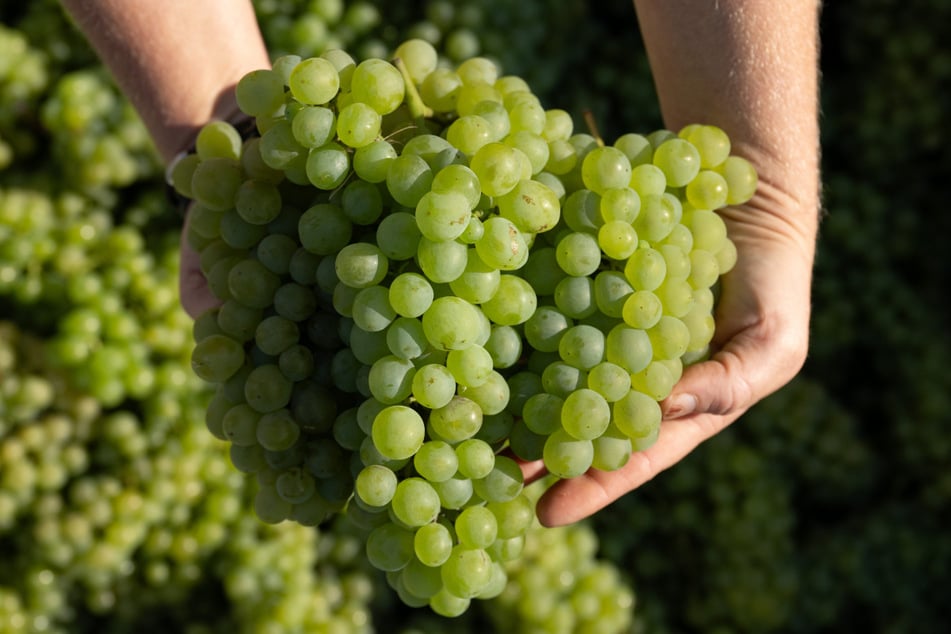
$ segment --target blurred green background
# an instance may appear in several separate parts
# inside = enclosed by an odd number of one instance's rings
[[[203,427],[208,394],[189,369],[191,326],[176,300],[178,221],[164,200],[161,171],[143,127],[54,0],[0,3],[0,634],[27,632],[599,632],[596,616],[605,609],[628,610],[631,632],[943,633],[951,614],[946,596],[951,584],[951,389],[947,250],[951,87],[951,50],[939,43],[938,25],[951,23],[951,1],[828,3],[822,14],[822,110],[824,211],[816,266],[811,350],[802,375],[671,470],[581,525],[534,532],[506,593],[451,622],[401,606],[361,558],[361,544],[346,527],[262,526],[250,511],[250,484],[228,463],[227,452]],[[547,107],[593,111],[606,138],[662,127],[633,10],[627,0],[418,1],[389,4],[379,0],[255,0],[262,28],[272,52],[310,55],[344,46],[359,58],[384,55],[407,36],[430,39],[450,61],[484,53],[527,80]]]

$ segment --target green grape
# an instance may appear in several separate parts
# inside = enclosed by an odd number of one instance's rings
[[[264,364],[255,367],[250,371],[245,381],[244,394],[248,404],[258,412],[266,413],[278,410],[286,406],[290,401],[292,390],[292,383],[280,371],[279,366],[272,364]]]
[[[236,194],[243,180],[239,164],[234,159],[223,157],[211,157],[202,161],[195,166],[190,185],[191,193],[195,200],[209,209],[223,211],[231,208],[234,204]]]
[[[355,288],[365,288],[379,284],[388,273],[388,261],[385,255],[373,244],[359,242],[346,245],[338,252],[334,261],[335,271],[338,279],[343,283]]]
[[[391,143],[384,139],[378,139],[357,148],[353,155],[352,165],[354,171],[359,178],[370,183],[382,183],[386,181],[388,171],[391,164],[398,156],[397,152]]]
[[[377,245],[386,257],[396,261],[403,261],[411,259],[417,254],[420,240],[422,236],[413,214],[406,212],[396,212],[382,218],[377,228],[376,237]]]
[[[191,359],[191,367],[199,377],[206,381],[218,383],[225,381],[232,376],[241,368],[245,361],[245,355],[243,347],[240,342],[224,334],[213,334],[200,340],[193,349]]]
[[[477,344],[461,350],[450,350],[447,355],[446,362],[446,368],[450,371],[457,384],[464,387],[477,387],[488,381],[493,371],[493,360],[490,354],[483,346]]]
[[[701,157],[695,146],[686,140],[674,137],[663,142],[654,150],[653,163],[663,171],[669,187],[682,187],[688,184],[697,174],[701,167]]]
[[[493,297],[482,304],[482,310],[485,314],[494,324],[512,326],[523,323],[529,319],[535,311],[537,306],[537,298],[531,286],[523,278],[510,274],[500,275],[499,288]]]
[[[455,475],[459,464],[456,452],[451,445],[443,441],[437,440],[430,440],[423,443],[413,458],[414,467],[418,474],[430,482],[444,482]]]
[[[481,304],[492,298],[498,290],[500,283],[500,271],[486,264],[481,258],[476,249],[467,249],[467,261],[465,269],[459,276],[449,282],[450,287],[454,295],[474,304]]]
[[[463,244],[455,240],[437,241],[431,240],[423,236],[419,241],[417,255],[417,262],[421,270],[431,282],[439,284],[451,282],[462,275],[468,263],[468,248]]]
[[[549,435],[561,427],[561,413],[564,402],[564,398],[553,393],[543,392],[530,396],[524,403],[521,413],[522,419],[529,430],[537,434],[545,436]]]
[[[414,556],[414,533],[391,522],[387,522],[378,526],[371,531],[366,540],[366,552],[368,560],[376,569],[386,571],[395,571],[404,568]]]
[[[513,222],[500,216],[494,216],[483,222],[484,234],[475,244],[475,248],[479,256],[485,264],[495,269],[509,271],[519,269],[526,263],[529,253],[529,248],[524,235]]]
[[[523,179],[517,183],[512,190],[498,198],[497,202],[501,216],[510,220],[521,232],[533,234],[546,231],[553,228],[558,222],[560,217],[560,205],[556,194],[546,185],[538,181],[529,179]]]
[[[321,106],[305,106],[294,112],[291,122],[291,132],[294,140],[303,147],[308,149],[320,147],[332,141],[337,129],[336,114],[332,108]]]
[[[498,197],[508,193],[522,180],[520,155],[525,157],[521,151],[499,142],[491,142],[483,146],[472,156],[469,167],[478,177],[483,193],[489,196]]]
[[[494,513],[484,506],[472,506],[463,510],[457,517],[454,523],[455,532],[459,541],[460,546],[470,549],[486,549],[495,542],[498,532],[498,521]]]
[[[267,451],[281,451],[289,449],[295,444],[300,436],[300,427],[287,409],[283,409],[263,414],[258,420],[255,430],[257,442]]]
[[[363,468],[357,476],[355,482],[355,492],[363,502],[372,507],[384,507],[391,501],[397,488],[398,478],[392,470],[383,465],[373,464]]]
[[[267,355],[278,356],[289,347],[298,343],[300,335],[299,328],[295,322],[278,315],[273,315],[263,319],[256,328],[254,341],[258,348]]]
[[[701,169],[712,169],[722,164],[730,156],[731,144],[729,137],[721,128],[711,125],[696,125],[687,130],[683,130],[678,134],[697,148],[701,161]]]
[[[475,493],[488,503],[508,502],[518,496],[523,488],[523,476],[520,468],[514,460],[506,456],[498,455],[491,473],[483,478],[472,482]]]
[[[352,224],[338,205],[327,203],[318,203],[305,211],[300,217],[298,227],[301,244],[307,251],[319,255],[328,255],[336,253],[349,243],[352,233]]]
[[[488,121],[477,114],[470,114],[461,116],[451,123],[446,131],[446,139],[451,145],[467,155],[473,155],[480,149],[492,140],[492,130]]]
[[[754,167],[747,159],[737,156],[730,156],[714,168],[723,176],[727,184],[727,205],[739,205],[749,201],[754,195],[758,182],[758,176]]]
[[[544,446],[543,459],[547,470],[558,477],[567,479],[581,475],[591,467],[594,454],[593,445],[590,439],[577,439],[563,430],[556,430],[547,439]]]
[[[472,437],[479,431],[482,423],[483,411],[475,401],[462,395],[457,395],[452,397],[446,405],[431,410],[428,421],[428,425],[433,438],[454,444]]]
[[[644,369],[637,373],[631,375],[631,383],[633,388],[652,397],[656,400],[660,401],[667,397],[670,393],[676,380],[668,367],[659,360],[651,363]]]
[[[398,460],[412,457],[424,443],[425,429],[425,424],[422,418],[416,411],[409,407],[400,405],[394,405],[384,409],[378,413],[372,425],[371,434],[375,445],[382,455],[393,460]]]
[[[407,526],[418,527],[428,524],[436,519],[441,507],[439,496],[430,483],[420,477],[410,477],[399,482],[390,504],[394,515]]]
[[[417,225],[424,238],[435,241],[443,241],[454,240],[460,236],[468,224],[471,214],[471,207],[466,197],[462,193],[450,192],[442,193],[431,191],[421,197],[415,209],[415,216]]]
[[[646,290],[638,290],[626,297],[622,310],[622,315],[625,323],[633,328],[646,330],[657,323],[663,313],[663,304],[654,292]]]
[[[415,367],[410,360],[402,359],[393,355],[387,355],[373,362],[369,374],[369,387],[373,397],[382,402],[394,405],[401,402],[409,396],[412,391],[412,384]]]
[[[632,374],[638,372],[647,366],[652,359],[654,352],[652,346],[652,340],[648,335],[647,331],[630,327],[626,325],[617,325],[607,333],[605,342],[606,360],[619,365]]]
[[[611,418],[611,409],[607,401],[601,394],[590,388],[582,388],[571,393],[565,398],[561,411],[561,427],[573,437],[582,440],[591,440],[601,435],[607,428]]]
[[[593,468],[605,471],[612,471],[620,469],[629,461],[633,448],[631,439],[621,432],[612,423],[602,435],[592,440],[594,453],[592,463]]]
[[[421,324],[418,319],[401,317],[394,320],[386,329],[386,340],[389,351],[396,356],[403,359],[415,359],[425,354],[430,348]]]
[[[632,168],[631,177],[628,185],[632,189],[642,198],[646,196],[663,194],[667,186],[667,176],[661,168],[652,163],[643,163]]]
[[[561,359],[570,365],[583,370],[589,370],[602,362],[605,354],[605,338],[602,332],[595,327],[585,324],[579,324],[566,329],[558,344],[558,351]]]
[[[490,336],[483,346],[492,358],[493,366],[497,369],[505,369],[513,366],[521,359],[522,349],[522,339],[515,327],[494,325],[491,329]]]
[[[433,347],[442,350],[460,350],[475,344],[482,331],[482,322],[477,308],[464,300],[451,296],[445,296],[434,299],[430,306],[422,316],[422,321],[425,334]]]
[[[294,67],[288,78],[288,86],[295,100],[303,104],[312,105],[321,105],[330,102],[337,94],[340,87],[340,78],[336,68],[329,60],[322,58],[309,58],[302,61]]]
[[[639,244],[638,235],[635,229],[627,220],[613,220],[605,222],[598,230],[597,241],[599,246],[607,257],[617,260],[625,260],[633,254]]]
[[[309,150],[306,160],[306,175],[309,182],[319,189],[324,190],[333,190],[342,185],[350,172],[350,156],[344,146],[335,142],[329,142],[321,146]]]
[[[458,444],[455,449],[457,459],[459,474],[465,477],[475,480],[486,477],[495,466],[495,452],[489,444],[482,440],[475,438],[469,438]]]
[[[414,551],[417,558],[421,563],[437,569],[448,560],[452,552],[453,546],[453,538],[448,528],[438,521],[418,527],[414,536]]]
[[[354,70],[351,79],[351,92],[355,101],[365,103],[382,115],[389,114],[398,108],[403,101],[405,90],[405,86],[402,76],[395,66],[381,59],[366,59],[358,64]]]
[[[357,148],[366,146],[379,138],[382,122],[382,118],[380,114],[367,104],[360,102],[354,102],[342,108],[337,115],[336,124],[337,135],[341,142],[352,148]]]
[[[621,318],[623,314],[623,307],[627,298],[635,292],[622,272],[608,270],[597,273],[594,286],[596,303],[601,315],[610,318]]]
[[[582,162],[582,176],[585,187],[601,195],[605,190],[628,186],[631,179],[632,170],[630,161],[625,153],[616,147],[608,146],[595,148],[586,154]]]
[[[625,276],[635,290],[655,291],[664,281],[667,274],[666,262],[662,254],[654,248],[642,246],[635,251],[626,262],[624,272]]]
[[[491,559],[485,549],[475,548],[468,548],[461,545],[454,547],[450,556],[441,568],[442,579],[445,588],[451,595],[465,599],[474,597],[487,586],[491,578]]]
[[[718,172],[708,169],[702,169],[694,179],[689,182],[685,188],[686,200],[694,207],[700,209],[719,209],[727,204],[728,194],[728,185],[726,179]]]
[[[559,267],[568,275],[574,277],[584,277],[593,274],[601,264],[601,251],[597,239],[589,233],[571,232],[560,239],[556,247],[556,257]]]
[[[387,188],[391,196],[401,205],[414,209],[424,195],[430,191],[434,175],[431,167],[423,158],[417,155],[404,153],[389,162],[385,178]]]
[[[657,401],[642,392],[632,389],[627,395],[612,405],[612,422],[620,432],[633,440],[646,438],[652,435],[659,427],[661,419],[661,411]]]
[[[233,125],[225,121],[212,121],[203,126],[196,137],[195,144],[195,150],[198,156],[202,160],[215,157],[239,160],[242,146],[242,140],[240,135]]]
[[[244,75],[238,82],[235,89],[235,94],[239,108],[248,115],[258,117],[265,117],[277,112],[284,103],[284,79],[276,72],[269,69],[262,69],[252,71]]]

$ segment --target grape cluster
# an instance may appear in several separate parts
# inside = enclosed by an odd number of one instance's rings
[[[260,136],[244,141],[229,122],[213,122],[201,129],[194,152],[176,163],[170,175],[179,192],[195,201],[188,236],[220,305],[198,319],[192,363],[197,375],[218,386],[208,419],[213,434],[231,442],[234,465],[259,479],[256,511],[265,521],[319,524],[354,496],[348,511],[370,528],[366,555],[408,604],[429,605],[440,615],[459,616],[474,598],[493,598],[506,586],[504,563],[517,556],[533,513],[522,493],[522,474],[514,458],[497,452],[506,445],[521,460],[543,459],[550,474],[568,479],[591,468],[616,469],[657,437],[663,400],[687,362],[703,357],[713,333],[713,285],[737,258],[717,209],[750,198],[757,179],[748,161],[730,154],[729,138],[718,128],[697,124],[681,131],[626,135],[609,147],[590,134],[576,133],[567,112],[545,109],[522,78],[500,74],[488,58],[472,57],[453,70],[439,67],[436,49],[417,38],[397,46],[395,63],[374,57],[357,63],[341,49],[306,59],[287,55],[239,80],[235,93],[241,109],[255,120]]]
[[[4,106],[0,113],[0,170],[6,168],[20,155],[29,154],[35,143],[31,134],[23,129],[24,123],[28,121],[35,107],[40,93],[46,88],[48,80],[47,61],[46,56],[38,49],[31,46],[28,39],[19,31],[0,24],[0,101]]]

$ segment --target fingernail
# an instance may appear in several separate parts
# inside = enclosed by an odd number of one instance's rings
[[[696,410],[697,405],[697,401],[695,396],[691,394],[679,394],[669,398],[666,404],[665,413],[665,418],[671,419],[683,417],[692,413]]]

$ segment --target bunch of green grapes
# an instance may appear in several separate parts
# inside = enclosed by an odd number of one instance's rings
[[[43,124],[52,137],[53,152],[63,155],[58,161],[64,168],[66,181],[75,187],[86,189],[119,188],[156,175],[159,171],[159,161],[148,132],[130,103],[123,98],[111,79],[102,69],[93,68],[78,70],[61,76],[52,88],[52,93],[43,104],[40,116]]]
[[[0,24],[0,101],[4,106],[0,113],[0,170],[9,167],[19,155],[28,155],[35,147],[34,138],[24,126],[30,119],[38,101],[40,93],[46,88],[49,80],[46,57],[42,51],[30,45],[28,39],[19,31]]]
[[[470,58],[453,70],[439,67],[436,49],[418,38],[397,46],[395,63],[374,57],[358,63],[341,49],[307,59],[289,55],[239,81],[235,93],[243,113],[255,118],[260,137],[243,140],[231,123],[213,122],[201,129],[194,152],[177,161],[170,175],[179,193],[194,200],[188,236],[219,305],[198,319],[192,364],[197,374],[217,388],[208,419],[212,433],[231,442],[233,462],[261,483],[254,506],[262,520],[317,524],[344,507],[371,531],[366,555],[409,605],[428,605],[442,615],[461,615],[472,599],[497,596],[506,586],[505,562],[516,557],[533,516],[517,462],[501,448],[524,460],[543,459],[549,472],[566,479],[592,468],[616,469],[657,437],[662,401],[686,364],[703,357],[713,334],[714,284],[735,262],[736,252],[716,209],[749,199],[757,179],[748,161],[730,154],[729,138],[713,125],[622,136],[613,146],[575,130],[567,112],[544,109],[524,80],[500,72],[487,58]]]
[[[276,57],[291,54],[306,57],[318,55],[331,49],[360,47],[367,46],[369,51],[380,44],[376,34],[390,21],[389,14],[391,8],[377,3],[360,0],[347,2],[343,0],[255,0],[253,4],[263,36],[271,53]],[[383,15],[389,16],[385,22]]]

